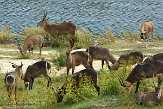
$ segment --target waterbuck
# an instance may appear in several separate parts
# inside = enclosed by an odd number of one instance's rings
[[[163,100],[163,92],[161,88],[161,85],[163,81],[163,80],[162,78],[159,82],[157,88],[155,85],[153,80],[153,82],[155,89],[155,91],[153,92],[142,92],[138,93],[137,97],[136,98],[136,103],[138,104],[147,105],[145,104],[151,105],[155,105],[160,104]]]
[[[18,48],[23,56],[24,54],[28,49],[29,53],[30,53],[31,50],[33,54],[33,49],[34,45],[38,45],[40,52],[40,57],[41,55],[41,48],[43,47],[44,39],[41,35],[33,35],[35,36],[30,36],[26,37],[25,41],[24,42],[23,47],[18,46]]]
[[[49,62],[45,61],[39,61],[33,64],[28,66],[26,71],[24,79],[25,89],[29,88],[29,90],[32,89],[33,84],[34,82],[34,78],[38,77],[42,75],[48,80],[48,82],[47,86],[49,87],[49,83],[51,83],[51,78],[48,76],[49,72],[50,68],[51,70],[51,66]]]
[[[70,47],[73,48],[74,44],[77,40],[76,35],[75,37],[76,30],[77,32],[77,27],[74,23],[70,22],[65,22],[58,24],[49,24],[47,18],[46,20],[47,13],[48,12],[44,13],[44,15],[42,19],[38,24],[38,26],[42,27],[46,32],[55,38],[63,35],[69,35],[69,39]]]
[[[140,35],[141,39],[143,39],[147,40],[146,44],[146,48],[148,43],[148,42],[150,34],[151,32],[152,34],[152,45],[155,45],[153,44],[154,36],[154,24],[150,21],[145,21],[141,24],[140,31]]]
[[[90,57],[88,53],[84,51],[72,51],[72,52],[69,50],[67,50],[66,53],[66,61],[67,75],[69,74],[69,71],[72,67],[72,75],[74,73],[75,67],[75,66],[79,66],[81,64],[86,68],[93,68],[89,63]]]
[[[150,56],[144,59],[143,63],[155,60],[158,60],[163,61],[163,53],[160,53],[156,54],[152,56]]]
[[[15,100],[16,98],[16,90],[19,83],[19,81],[23,76],[22,65],[23,67],[22,61],[20,66],[19,66],[13,63],[11,63],[13,68],[15,68],[15,71],[10,72],[6,73],[4,81],[6,88],[6,89],[8,93],[8,95],[9,99],[14,91],[15,95]]]
[[[105,61],[107,65],[109,70],[111,70],[111,68],[109,64],[109,61],[113,64],[117,61],[113,56],[110,51],[106,48],[99,47],[95,46],[90,46],[90,47],[86,49],[86,53],[87,51],[91,57],[90,61],[89,62],[92,67],[93,61],[94,59],[101,60],[102,60],[102,69],[104,65],[104,61]]]
[[[72,84],[78,88],[81,86],[79,86],[81,78],[85,76],[88,77],[90,77],[90,80],[96,89],[98,93],[99,96],[100,94],[100,88],[97,84],[98,72],[91,68],[87,68],[87,69],[82,70],[73,74],[72,77],[73,81],[74,79],[74,84]],[[56,94],[57,98],[57,102],[60,103],[58,102],[62,102],[64,95],[66,95],[67,91],[66,93],[66,88],[67,80],[58,91]],[[72,87],[73,89],[73,86]]]
[[[126,89],[131,89],[131,88],[133,84],[133,83],[137,82],[137,84],[136,88],[135,93],[138,92],[138,88],[141,80],[145,78],[150,78],[154,76],[157,76],[158,78],[158,82],[160,79],[160,74],[162,74],[163,72],[163,62],[158,60],[154,61],[152,61],[145,63],[136,65],[129,75],[125,81],[125,83],[120,76],[118,78],[121,85],[122,86],[128,88]],[[129,91],[130,93],[130,90]]]
[[[133,65],[137,63],[142,63],[143,61],[144,56],[142,52],[136,51],[135,52],[131,52],[126,54],[121,55],[117,61],[112,65],[111,69],[114,70],[118,70],[118,68],[122,65]]]

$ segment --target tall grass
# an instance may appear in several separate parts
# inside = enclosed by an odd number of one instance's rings
[[[2,44],[6,44],[10,43],[11,37],[12,34],[10,33],[9,28],[7,24],[4,24],[2,27],[2,31],[0,33],[0,43]]]

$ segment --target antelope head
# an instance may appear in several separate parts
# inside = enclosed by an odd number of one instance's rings
[[[47,10],[44,14],[43,18],[42,19],[37,25],[37,26],[44,27],[48,24],[48,19],[46,19],[47,14]]]
[[[23,65],[21,61],[21,65],[17,65],[13,63],[9,62],[10,63],[11,63],[13,68],[15,68],[15,71],[21,79],[24,79],[22,68]]]
[[[126,90],[130,93],[133,86],[133,84],[127,81],[124,81],[121,76],[118,76],[118,79],[121,85],[121,86],[125,87]]]
[[[157,88],[154,82],[154,81],[153,79],[153,84],[155,88],[155,97],[159,100],[161,98],[162,94],[162,89],[160,88],[162,84],[163,80],[163,77],[159,82]]]

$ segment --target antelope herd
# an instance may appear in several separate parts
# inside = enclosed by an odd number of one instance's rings
[[[77,27],[74,23],[70,22],[65,22],[58,24],[49,24],[47,18],[46,20],[47,13],[44,13],[42,20],[37,25],[45,30],[47,34],[51,35],[54,39],[62,36],[67,36],[70,44],[70,49],[66,51],[65,56],[66,54],[66,61],[67,75],[71,75],[68,70],[72,69],[72,79],[75,81],[73,85],[79,88],[79,84],[81,77],[86,76],[90,77],[91,82],[96,89],[100,96],[100,88],[98,84],[98,72],[94,69],[93,64],[93,60],[101,60],[102,64],[102,69],[105,61],[109,70],[109,71],[113,71],[118,70],[120,66],[127,65],[135,65],[133,69],[125,81],[124,81],[120,75],[117,76],[121,86],[125,87],[130,94],[133,85],[135,82],[137,83],[135,92],[137,94],[140,81],[147,78],[158,77],[158,85],[154,90],[153,92],[139,92],[136,98],[136,102],[139,104],[160,104],[163,100],[163,92],[161,88],[161,85],[163,81],[163,78],[161,78],[161,74],[163,74],[163,53],[156,54],[152,56],[145,57],[143,53],[139,51],[134,51],[126,54],[122,54],[118,59],[115,58],[111,52],[111,51],[106,48],[95,46],[90,46],[84,51],[73,51],[74,44],[77,42],[76,31],[77,31]],[[40,61],[28,66],[24,75],[22,71],[23,64],[18,65],[11,63],[13,68],[15,68],[15,71],[6,73],[4,80],[9,99],[14,92],[15,94],[15,100],[16,98],[16,94],[17,88],[21,79],[24,80],[24,84],[25,88],[31,90],[33,86],[34,79],[42,75],[46,78],[48,82],[47,84],[48,88],[52,83],[51,78],[49,75],[51,67],[50,63],[46,61]],[[23,55],[28,51],[33,53],[33,46],[38,45],[40,52],[40,57],[42,53],[41,49],[44,43],[44,38],[40,35],[36,35],[32,36],[27,36],[24,42],[23,46],[18,45],[19,52]],[[150,33],[152,33],[152,44],[153,46],[154,30],[154,24],[150,21],[145,21],[141,24],[140,31],[140,38],[147,40],[146,47],[148,43]],[[62,102],[63,96],[62,91],[65,95],[66,93],[67,78],[65,82],[61,87],[57,93],[55,93],[57,99],[57,103]],[[86,68],[78,72],[74,73],[75,70],[75,66],[82,65]],[[52,87],[53,91],[55,89]]]

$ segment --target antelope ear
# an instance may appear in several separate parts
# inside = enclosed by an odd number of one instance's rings
[[[18,67],[16,65],[12,65],[13,69],[14,68]]]
[[[23,64],[21,61],[21,66],[22,68]]]

